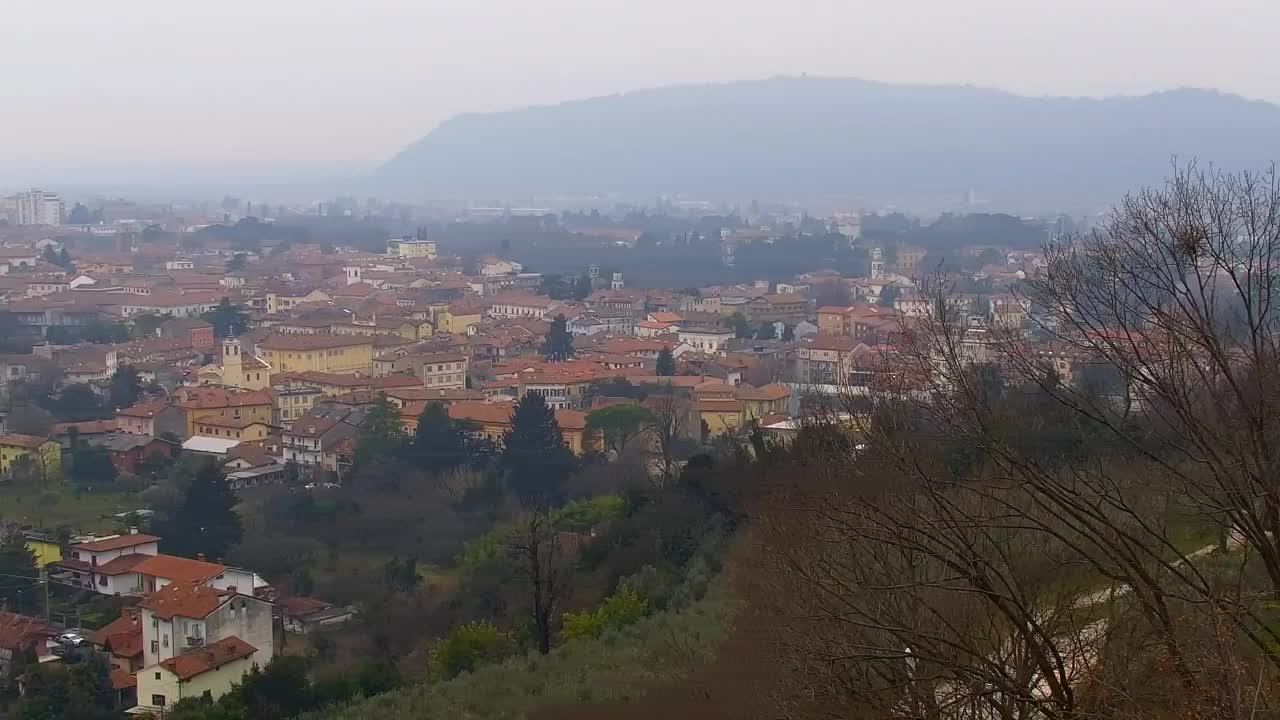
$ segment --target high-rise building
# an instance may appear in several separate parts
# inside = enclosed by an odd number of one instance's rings
[[[5,215],[11,223],[18,225],[61,225],[64,215],[64,205],[60,196],[56,193],[34,189],[28,192],[16,194],[5,198],[3,209]]]

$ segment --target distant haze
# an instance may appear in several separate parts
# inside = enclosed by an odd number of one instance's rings
[[[1280,67],[1269,57],[1280,4],[1261,0],[1224,0],[1214,3],[1102,0],[1044,3],[1021,0],[787,0],[651,0],[640,4],[618,0],[361,0],[223,0],[215,4],[165,0],[6,2],[0,22],[0,60],[8,70],[0,119],[0,185],[233,177],[267,181],[362,175],[455,114],[512,108],[670,84],[762,78],[775,75],[853,76],[891,82],[972,84],[1031,94],[1096,96],[1190,86],[1220,89],[1252,98],[1280,99]]]

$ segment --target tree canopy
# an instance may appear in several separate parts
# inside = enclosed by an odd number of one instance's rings
[[[510,427],[503,437],[503,449],[500,465],[506,476],[509,487],[524,505],[532,507],[558,504],[563,492],[563,484],[576,467],[577,461],[562,435],[553,410],[540,395],[529,393],[516,403]]]
[[[656,366],[656,375],[661,376],[674,376],[676,372],[675,360],[671,347],[663,347],[658,356]]]
[[[392,457],[398,455],[404,448],[407,439],[400,421],[399,412],[395,405],[383,394],[379,394],[370,407],[361,424],[353,456],[353,463],[360,467],[366,465],[381,457]]]
[[[211,559],[224,557],[229,547],[240,541],[243,533],[240,517],[233,508],[238,502],[215,461],[206,458],[200,460],[188,485],[181,503],[163,525],[161,535],[164,539],[165,553],[191,557],[202,554]]]
[[[216,337],[234,337],[242,334],[249,328],[248,313],[242,308],[232,304],[228,298],[224,297],[216,309],[203,315],[201,318],[213,325]]]
[[[548,361],[557,362],[572,358],[575,353],[572,337],[567,330],[567,319],[563,314],[559,314],[552,321],[546,335],[542,350],[544,356]]]
[[[587,427],[589,431],[599,433],[603,438],[606,448],[620,455],[629,442],[649,427],[653,420],[652,413],[645,407],[633,404],[616,404],[593,411],[587,417]]]

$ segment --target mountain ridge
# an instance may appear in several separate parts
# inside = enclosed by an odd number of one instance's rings
[[[1187,88],[1101,98],[1033,96],[967,85],[900,85],[860,79],[782,76],[761,80],[659,87],[498,112],[460,114],[447,120],[376,169],[373,180],[386,187],[463,192],[779,193],[958,193],[970,187],[995,195],[1108,196],[1163,177],[1173,157],[1196,158],[1226,167],[1251,167],[1280,156],[1280,106],[1215,90]]]

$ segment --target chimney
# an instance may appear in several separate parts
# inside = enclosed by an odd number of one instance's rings
[[[205,561],[205,557],[204,553],[197,553],[196,558],[197,560],[201,561]]]
[[[129,534],[134,535],[138,534],[138,529],[136,526],[132,526],[130,527],[129,528]]]
[[[237,594],[237,586],[231,585],[233,586],[228,586],[227,590],[231,593],[233,594]]]

